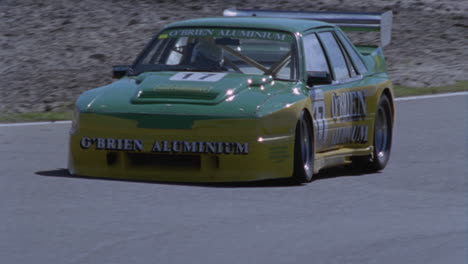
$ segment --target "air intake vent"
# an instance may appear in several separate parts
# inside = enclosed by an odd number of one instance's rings
[[[201,159],[200,155],[183,155],[157,154],[135,153],[128,153],[127,155],[129,162],[132,167],[142,167],[165,168],[180,168],[201,169]]]
[[[144,92],[138,97],[144,99],[144,98],[171,99],[176,99],[197,100],[215,100],[218,95],[218,93],[201,92],[195,92],[179,91],[173,90],[175,91],[160,91]]]

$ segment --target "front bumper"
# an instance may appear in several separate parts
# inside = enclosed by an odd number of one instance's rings
[[[258,120],[210,120],[196,121],[191,129],[167,129],[139,127],[135,121],[114,117],[89,114],[81,116],[79,129],[70,134],[69,157],[68,167],[71,174],[82,176],[131,180],[183,182],[225,182],[248,181],[277,178],[292,177],[293,167],[294,138],[291,134],[275,135],[265,135],[265,131],[259,125]],[[203,149],[196,151],[183,151],[181,146],[175,151],[165,151],[164,142],[177,142],[180,146],[183,142],[212,143],[223,143],[231,147],[231,151],[223,152],[222,148],[215,148],[213,152]],[[109,146],[105,139],[115,142]],[[125,149],[125,138],[130,142]],[[102,145],[98,147],[98,141],[103,141]],[[248,145],[248,152],[244,147]],[[133,144],[136,139],[138,144]]]

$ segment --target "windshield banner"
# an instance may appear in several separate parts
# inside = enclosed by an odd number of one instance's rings
[[[239,38],[260,39],[264,40],[285,41],[291,41],[293,37],[289,34],[280,32],[260,30],[238,29],[220,29],[198,28],[188,28],[186,29],[174,29],[165,31],[159,35],[159,39],[171,38],[184,37],[209,37],[232,38]]]

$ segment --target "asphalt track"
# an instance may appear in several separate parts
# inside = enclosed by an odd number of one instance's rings
[[[66,172],[68,124],[49,124],[30,126],[0,127],[0,263],[113,263],[329,263],[424,264],[441,263],[448,264],[467,263],[467,127],[468,99],[466,95],[397,102],[397,118],[392,156],[388,167],[381,173],[359,175],[336,169],[323,172],[318,180],[304,186],[289,186],[279,182],[271,182],[241,185],[187,185],[99,180],[69,177]]]

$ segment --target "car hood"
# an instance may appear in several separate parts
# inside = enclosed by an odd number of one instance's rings
[[[132,98],[132,103],[137,104],[172,103],[201,104],[217,104],[229,97],[238,94],[249,86],[248,81],[248,76],[237,74],[230,74],[218,72],[184,72],[172,73],[143,74],[136,79],[138,85],[137,92]]]
[[[285,93],[290,94],[296,84],[292,82],[276,81],[269,76],[251,75],[236,73],[186,72],[152,72],[142,74],[136,77],[127,77],[106,86],[88,91],[81,95],[77,102],[77,106],[81,112],[104,113],[160,114],[218,116],[255,116],[262,107],[266,101],[278,94]]]

